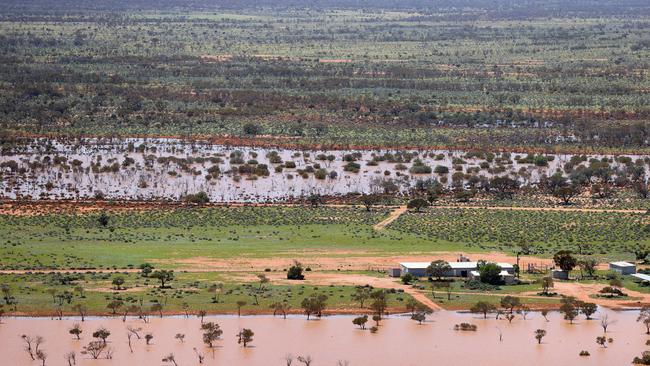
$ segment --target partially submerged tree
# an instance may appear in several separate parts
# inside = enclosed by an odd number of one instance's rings
[[[322,313],[326,306],[326,302],[328,298],[325,294],[317,294],[315,293],[310,296],[304,299],[301,303],[301,307],[303,308],[304,312],[307,316],[308,321],[312,314],[318,316],[316,317],[321,317]]]
[[[365,330],[365,325],[368,321],[368,315],[364,315],[354,318],[352,321],[353,324],[359,326],[360,329]]]
[[[496,310],[496,306],[489,302],[481,301],[479,301],[471,307],[470,310],[473,313],[482,313],[484,317],[484,319],[487,319],[487,314]]]
[[[208,322],[201,325],[201,329],[203,330],[203,341],[208,347],[212,348],[215,341],[219,339],[223,332],[218,324],[213,322]]]
[[[253,341],[254,332],[250,329],[246,328],[244,328],[237,334],[238,340],[238,344],[242,344],[244,348],[248,346],[247,345]]]
[[[75,323],[72,328],[69,329],[69,334],[73,335],[78,339],[76,340],[80,340],[80,335],[81,335],[83,331],[81,328],[80,324],[76,323]]]
[[[541,344],[542,339],[546,336],[547,332],[546,330],[542,329],[537,329],[535,332],[535,337],[538,342],[538,344]]]

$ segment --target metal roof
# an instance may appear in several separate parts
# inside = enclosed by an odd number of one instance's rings
[[[430,262],[403,262],[399,265],[409,269],[425,269],[432,263]]]
[[[478,266],[478,262],[449,262],[450,267],[453,269],[468,269],[466,270],[476,269]]]
[[[643,281],[649,281],[650,283],[650,275],[643,274],[639,273],[635,273],[635,274],[630,275],[636,278],[641,279]]]
[[[474,270],[478,268],[478,262],[448,262],[451,269],[458,270]],[[426,269],[432,262],[401,262],[399,265],[409,269]],[[514,265],[507,263],[495,263],[502,269],[512,269]]]

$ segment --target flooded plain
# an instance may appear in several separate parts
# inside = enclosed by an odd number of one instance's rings
[[[558,313],[550,313],[547,322],[539,313],[531,313],[525,321],[519,315],[511,324],[506,320],[484,319],[476,315],[442,311],[433,313],[422,326],[405,316],[394,315],[383,320],[376,334],[353,326],[351,316],[336,316],[307,321],[305,317],[295,316],[285,319],[269,316],[214,316],[205,318],[205,322],[217,322],[223,330],[223,334],[216,344],[213,352],[203,344],[199,318],[193,317],[153,318],[146,324],[136,319],[129,319],[124,323],[121,318],[88,318],[83,323],[76,319],[53,320],[46,318],[5,318],[0,326],[0,364],[16,366],[41,364],[32,360],[24,349],[21,335],[42,336],[45,341],[40,348],[47,353],[46,365],[66,365],[64,354],[75,350],[78,365],[173,365],[161,360],[173,352],[178,366],[199,365],[195,349],[206,356],[203,365],[286,365],[284,358],[287,354],[313,358],[312,366],[337,365],[337,361],[347,361],[349,365],[400,366],[433,365],[494,365],[498,364],[555,365],[627,365],[650,346],[646,346],[645,327],[635,321],[639,311],[616,312],[602,309],[593,320],[580,319],[570,324]],[[80,354],[81,348],[93,339],[92,332],[102,326],[109,330],[108,345],[113,351],[112,359],[93,359],[89,356]],[[606,336],[614,340],[605,347],[596,344],[596,337],[603,335],[599,320],[605,313],[614,321],[609,327]],[[253,342],[245,348],[238,344],[236,335],[244,327],[254,331]],[[127,339],[127,326],[143,328],[139,333],[143,339],[132,338],[134,352],[130,352]],[[477,331],[454,331],[454,325],[462,322],[472,323],[478,327]],[[67,332],[76,322],[84,329],[79,341]],[[537,344],[534,333],[537,328],[548,331],[541,344]],[[154,335],[149,346],[143,336],[148,333]],[[184,343],[174,338],[177,333],[185,334]],[[581,351],[588,351],[591,356],[578,356]],[[303,365],[294,359],[293,365]]]
[[[0,158],[0,197],[11,199],[23,198],[36,199],[76,199],[99,198],[130,200],[176,200],[186,195],[204,191],[213,202],[271,202],[304,197],[313,194],[334,196],[352,193],[406,192],[420,180],[437,179],[445,186],[478,184],[483,179],[508,174],[523,184],[536,183],[542,175],[551,175],[557,171],[565,173],[564,167],[574,156],[565,154],[532,156],[514,153],[479,154],[460,151],[434,150],[423,151],[373,150],[343,151],[293,150],[215,145],[205,142],[191,142],[174,139],[88,139],[64,142],[55,140],[36,140],[4,150]],[[620,159],[612,156],[590,155],[572,163],[572,167],[589,165],[591,159],[606,160],[615,172],[621,172],[627,167],[634,165],[647,169],[647,157],[630,155]]]

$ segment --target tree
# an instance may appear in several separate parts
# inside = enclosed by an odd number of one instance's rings
[[[549,293],[549,289],[554,287],[554,283],[553,278],[549,276],[545,276],[540,280],[542,288],[542,293],[546,295],[550,294]]]
[[[175,355],[172,353],[170,353],[162,359],[162,362],[167,362],[171,363],[175,366],[179,366],[178,365],[175,359]]]
[[[494,176],[489,182],[489,187],[496,191],[496,195],[498,199],[512,199],[515,192],[519,187],[518,181],[507,176]]]
[[[547,322],[549,321],[547,317],[548,315],[548,311],[549,313],[548,309],[542,309],[540,312],[540,313],[544,318]]]
[[[36,336],[32,338],[31,336],[23,335],[22,334],[21,338],[25,344],[25,350],[29,355],[32,360],[36,360],[35,355],[39,350],[40,345],[44,342],[44,338],[40,336]]]
[[[107,347],[105,343],[101,341],[97,340],[98,341],[92,341],[87,344],[89,345],[84,346],[82,352],[81,350],[81,354],[88,355],[89,355],[94,359],[98,359],[106,348]]]
[[[142,278],[143,277],[148,277],[150,273],[151,274],[154,269],[154,265],[148,263],[144,263],[140,265],[139,268],[141,271]]]
[[[152,312],[158,312],[161,319],[163,315],[163,306],[160,302],[156,302],[151,305],[150,310]]]
[[[315,315],[318,317],[321,317],[322,313],[326,306],[326,302],[328,298],[326,295],[314,293],[310,296],[304,299],[301,303],[301,307],[303,308],[304,312],[307,316],[308,321],[313,313]]]
[[[365,301],[370,298],[371,292],[370,288],[366,286],[357,286],[354,293],[351,294],[351,299],[359,303],[360,307],[361,308],[365,307],[364,306]]]
[[[406,302],[405,305],[407,310],[413,314],[414,314],[418,306],[418,302],[414,299],[413,298],[409,298]]]
[[[150,278],[154,278],[159,280],[160,282],[160,288],[165,288],[166,283],[171,282],[174,278],[174,274],[172,270],[156,270],[149,275]]]
[[[238,344],[243,344],[244,347],[247,347],[248,343],[252,342],[253,340],[254,333],[251,329],[245,328],[238,333]]]
[[[105,328],[104,327],[100,327],[92,334],[93,338],[101,339],[105,346],[106,342],[106,339],[110,336],[111,332]]]
[[[223,332],[218,324],[213,322],[208,322],[201,325],[201,329],[203,330],[203,342],[210,348],[212,348],[215,341],[219,339]]]
[[[569,205],[571,200],[581,192],[578,186],[569,185],[571,186],[562,187],[558,188],[553,191],[553,195],[557,198],[561,199],[564,205]]]
[[[47,354],[42,350],[38,350],[37,352],[36,350],[36,358],[41,361],[42,361],[42,366],[45,366],[45,363],[47,358]]]
[[[64,355],[64,359],[67,361],[68,365],[68,366],[72,366],[76,365],[76,354],[74,351],[70,351]]]
[[[596,343],[604,348],[607,348],[607,344],[606,346],[607,340],[605,336],[597,336],[596,339]]]
[[[262,127],[254,123],[246,123],[243,127],[243,132],[247,135],[259,135],[262,131]]]
[[[186,334],[178,333],[175,335],[175,339],[179,340],[180,343],[184,343],[185,335]]]
[[[258,277],[260,284],[258,290],[262,291],[264,284],[270,282],[270,280],[267,276],[263,274],[260,274],[256,276]]]
[[[371,194],[367,194],[369,195],[363,195],[359,198],[359,202],[366,207],[366,211],[370,212],[372,207],[373,206],[380,202],[381,198],[379,195]]]
[[[241,308],[247,304],[247,302],[246,301],[238,300],[236,303],[238,311],[238,316],[241,316]]]
[[[447,261],[441,260],[434,260],[426,269],[426,274],[430,277],[435,277],[439,280],[449,271],[451,270],[451,267]]]
[[[77,304],[73,306],[72,309],[73,310],[78,312],[81,318],[82,323],[83,322],[85,321],[85,317],[87,313],[87,307],[81,304]]]
[[[313,208],[319,207],[318,206],[323,203],[321,202],[323,201],[321,196],[317,194],[311,194],[307,197],[307,201],[311,204],[309,205]]]
[[[291,307],[286,301],[278,301],[276,302],[275,302],[270,306],[274,311],[273,315],[275,316],[277,313],[281,313],[283,316],[285,320],[286,318],[287,313]]]
[[[487,263],[479,268],[480,280],[481,282],[494,285],[498,285],[503,282],[500,274],[501,268],[495,263]]]
[[[603,329],[603,332],[606,333],[609,326],[615,322],[614,320],[610,320],[608,314],[605,314],[600,317],[600,324]]]
[[[581,302],[580,305],[580,311],[585,315],[587,320],[591,320],[591,316],[597,311],[598,307],[595,303],[585,302]]]
[[[566,297],[561,300],[560,312],[564,313],[564,319],[569,320],[572,325],[574,319],[577,317],[578,313],[577,303],[574,297]]]
[[[484,319],[487,319],[487,314],[496,310],[496,306],[491,303],[483,301],[479,301],[471,307],[470,311],[473,313],[481,313],[484,315]]]
[[[649,306],[646,306],[642,307],[639,314],[637,318],[637,322],[641,322],[645,325],[646,329],[646,334],[650,334],[650,308]]]
[[[546,336],[547,333],[546,330],[542,329],[537,329],[535,332],[535,337],[537,340],[539,345],[540,344],[541,344],[542,339]]]
[[[515,308],[521,306],[521,300],[517,297],[516,297],[508,295],[502,298],[501,297],[500,303],[501,307],[505,308],[511,314],[513,313]]]
[[[302,264],[294,260],[294,264],[288,269],[287,274],[287,279],[292,280],[302,280],[304,279],[303,270]]]
[[[124,304],[122,300],[114,299],[108,303],[106,307],[112,311],[112,314],[116,314],[117,310],[121,308]]]
[[[383,315],[387,306],[386,292],[383,290],[377,290],[371,293],[372,303],[371,301],[370,307],[374,312],[374,313],[380,317]]]
[[[146,345],[150,345],[151,340],[154,338],[153,334],[149,333],[148,332],[145,336]]]
[[[401,278],[402,283],[406,285],[408,285],[415,281],[416,277],[409,273],[405,273]]]
[[[583,259],[579,261],[579,263],[581,270],[585,272],[588,277],[594,277],[596,272],[596,268],[598,263],[595,259],[591,258],[583,258]]]
[[[207,314],[208,313],[204,310],[199,310],[197,313],[197,317],[199,317],[201,322],[201,324],[203,324],[204,318]]]
[[[198,205],[202,205],[210,202],[210,199],[206,192],[200,191],[200,192],[193,194],[189,194],[185,195],[184,200],[189,203]]]
[[[417,321],[420,326],[426,319],[426,314],[423,312],[418,312],[416,313],[411,315],[411,319]]]
[[[428,207],[429,204],[428,201],[422,198],[417,198],[410,200],[407,204],[407,208],[410,209],[415,209],[417,213],[421,211],[421,209]]]
[[[381,316],[377,315],[373,315],[372,318],[373,322],[374,320],[376,325],[375,328],[378,327],[381,320]]]
[[[197,350],[196,348],[193,348],[193,350],[195,353],[198,359],[199,364],[202,364],[204,359],[205,359],[205,355]]]
[[[357,317],[352,320],[352,323],[355,325],[359,326],[361,330],[362,329],[365,330],[365,324],[367,323],[368,319],[368,315],[362,315],[364,316]]]
[[[312,357],[308,355],[306,356],[299,356],[298,355],[297,360],[302,363],[306,366],[310,366],[313,361]]]
[[[122,286],[125,282],[124,278],[120,276],[116,276],[112,281],[112,285],[113,285],[115,290],[122,290]]]
[[[75,323],[71,329],[69,329],[69,334],[73,335],[78,339],[76,340],[80,340],[80,335],[81,335],[83,331],[81,328],[80,324],[76,323]]]
[[[560,267],[562,271],[569,272],[577,265],[577,259],[572,255],[571,251],[565,250],[560,250],[554,255],[553,259],[556,265]]]
[[[636,248],[634,252],[636,261],[640,261],[645,262],[646,259],[650,252],[647,247],[639,247],[641,248]]]

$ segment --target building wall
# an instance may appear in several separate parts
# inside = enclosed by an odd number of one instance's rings
[[[636,273],[636,267],[634,266],[629,266],[621,267],[613,265],[610,265],[610,269],[615,271],[623,275],[627,275]]]

